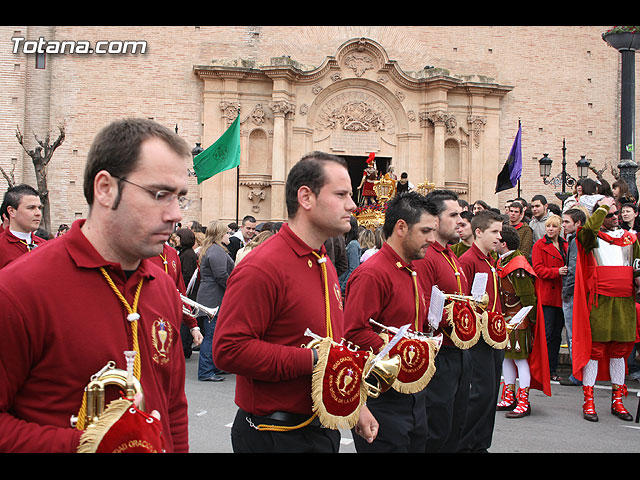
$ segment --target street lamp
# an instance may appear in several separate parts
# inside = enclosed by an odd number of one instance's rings
[[[562,192],[557,192],[555,196],[563,202],[572,194],[566,192],[566,186],[572,188],[577,184],[577,180],[566,172],[566,142],[563,138],[563,148],[562,171],[553,178],[549,179],[551,174],[552,160],[546,152],[539,160],[540,175],[545,185],[552,185],[556,187],[562,186]],[[590,162],[583,154],[580,159],[576,162],[579,178],[587,178]]]
[[[576,164],[578,171],[578,175],[580,179],[586,178],[588,176],[589,168],[591,162],[585,158],[586,156],[582,154],[580,160],[577,161]]]
[[[193,148],[191,152],[193,159],[199,154],[205,150],[201,147],[201,143],[196,143],[194,148]],[[186,170],[189,177],[197,176],[194,170],[190,168]]]

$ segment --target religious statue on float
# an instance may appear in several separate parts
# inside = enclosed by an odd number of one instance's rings
[[[375,165],[375,153],[371,152],[367,160],[367,165],[364,170],[361,182],[358,187],[360,202],[359,200],[360,205],[371,205],[376,203],[376,193],[374,189],[374,185],[378,176],[378,171]]]

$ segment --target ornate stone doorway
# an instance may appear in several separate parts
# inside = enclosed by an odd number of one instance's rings
[[[499,134],[502,97],[512,89],[487,78],[473,75],[457,76],[446,71],[429,67],[417,72],[408,72],[388,57],[383,47],[370,38],[355,38],[344,43],[319,66],[305,66],[288,57],[277,57],[263,63],[238,59],[221,61],[213,65],[195,67],[194,72],[203,83],[203,147],[210,145],[239,114],[241,122],[241,149],[239,209],[240,216],[253,211],[260,220],[286,220],[284,189],[287,172],[305,154],[316,149],[348,158],[356,192],[368,153],[374,152],[378,161],[393,162],[396,175],[406,171],[412,183],[434,182],[437,188],[453,188],[465,199],[493,199],[495,180],[502,165],[499,158]],[[200,185],[201,221],[236,219],[236,175],[224,172]],[[386,171],[386,165],[380,164],[381,171]]]

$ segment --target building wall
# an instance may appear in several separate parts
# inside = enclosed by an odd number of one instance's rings
[[[191,146],[205,138],[203,111],[204,83],[194,74],[194,66],[241,59],[267,65],[275,57],[286,56],[309,68],[319,66],[347,40],[364,37],[379,43],[403,72],[419,72],[426,66],[443,69],[452,75],[491,79],[500,84],[514,87],[501,100],[496,165],[501,166],[508,154],[520,120],[522,124],[524,170],[520,188],[526,199],[539,192],[554,200],[554,188],[541,184],[537,160],[546,152],[554,161],[552,176],[560,171],[563,137],[566,141],[568,172],[576,176],[575,161],[585,154],[597,169],[616,163],[619,151],[620,55],[599,37],[609,26],[529,27],[503,26],[392,27],[384,26],[252,26],[66,27],[2,26],[0,32],[0,107],[4,120],[0,135],[0,166],[9,171],[15,161],[16,180],[34,183],[32,163],[15,140],[16,125],[21,128],[27,140],[32,142],[32,132],[43,138],[46,124],[54,136],[58,124],[65,123],[66,140],[54,155],[49,171],[53,226],[85,216],[88,210],[82,192],[82,174],[87,152],[97,131],[113,119],[129,116],[149,117],[179,132]],[[98,41],[145,40],[148,48],[145,54],[112,55],[48,54],[45,70],[36,70],[33,54],[14,53],[11,38],[19,34],[29,39]],[[187,217],[195,216],[205,224],[213,218],[200,218],[200,188],[191,177],[190,190],[196,199]],[[515,189],[484,200],[496,206],[515,195]],[[614,180],[609,171],[604,178]]]

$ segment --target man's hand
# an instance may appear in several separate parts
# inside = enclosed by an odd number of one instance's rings
[[[140,408],[140,405],[143,399],[143,394],[141,393],[137,393],[134,395],[134,399],[133,401],[136,408]],[[154,410],[149,414],[158,420],[160,420],[160,413],[156,410]]]
[[[377,435],[379,426],[378,422],[370,411],[365,405],[361,409],[359,417],[358,422],[355,427],[355,432],[360,436],[364,438],[368,443],[372,443],[375,439]]]
[[[193,344],[196,346],[200,346],[203,340],[203,336],[199,328],[195,328],[191,330],[192,340],[193,338]]]

